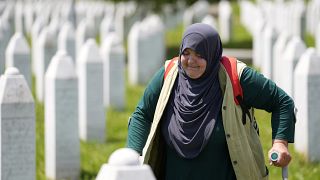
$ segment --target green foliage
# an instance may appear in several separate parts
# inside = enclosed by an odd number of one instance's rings
[[[315,40],[314,36],[309,33],[306,33],[305,36],[305,42],[307,47],[315,47]]]

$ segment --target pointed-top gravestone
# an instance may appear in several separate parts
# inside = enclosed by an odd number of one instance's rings
[[[24,78],[15,67],[8,67],[0,79],[0,137],[1,150],[0,163],[1,163],[0,170],[1,179],[21,179],[32,180],[36,179],[36,156],[35,149],[36,151],[35,138],[35,116],[34,101],[30,90]]]
[[[103,164],[100,170],[96,179],[97,180],[130,180],[134,178],[134,179],[145,180],[155,180],[155,177],[149,165],[140,165],[139,158],[139,154],[135,151],[131,149],[127,148],[121,148],[112,153],[109,159],[109,163],[107,164]]]
[[[91,38],[95,39],[96,38],[95,35],[94,23],[94,19],[90,18],[81,21],[77,28],[76,37],[76,54],[77,54],[76,58],[78,58],[78,54],[80,54],[81,49],[82,45],[86,42],[86,40]],[[77,67],[77,61],[76,59],[76,64],[75,64]]]
[[[106,36],[111,32],[114,32],[115,31],[115,27],[113,19],[113,17],[109,15],[107,16],[105,16],[100,26],[100,37],[102,41],[104,41]]]
[[[78,83],[72,59],[67,55],[65,51],[59,51],[52,59],[47,71],[45,79],[45,159],[45,168],[46,176],[50,179],[78,179],[80,174],[80,144],[78,127]]]
[[[75,36],[75,31],[71,23],[65,23],[62,28],[59,34],[58,39],[58,50],[65,50],[70,57],[72,58],[73,62],[75,62],[76,54],[75,56],[76,51]]]
[[[265,20],[263,19],[259,19],[259,21],[255,23],[255,25],[253,33],[253,65],[261,68],[263,60],[263,41],[263,33],[266,26]]]
[[[11,31],[10,26],[6,19],[4,18],[0,18],[0,51],[0,74],[4,73],[6,59],[5,61],[5,53],[7,46],[8,43],[10,39],[11,35]]]
[[[306,46],[299,36],[295,36],[289,41],[287,46],[283,52],[282,61],[278,64],[281,72],[279,72],[279,86],[289,95],[294,98],[294,71],[297,64],[301,56],[306,50]]]
[[[163,31],[164,26],[161,20],[158,16],[153,15],[146,18],[146,19],[141,22],[136,22],[133,26],[129,34],[128,41],[128,49],[129,53],[128,62],[129,82],[132,84],[146,84],[150,79],[154,73],[163,65],[165,56],[164,32]],[[145,66],[141,66],[142,63]],[[152,59],[152,61],[149,60]]]
[[[96,141],[101,143],[105,141],[105,127],[106,123],[104,110],[103,95],[103,62],[99,52],[99,49],[94,39],[89,39],[83,46],[79,55],[78,67],[79,81],[79,116],[80,138],[87,141]]]
[[[309,48],[301,57],[296,67],[294,74],[294,90],[295,104],[298,110],[297,115],[296,127],[295,134],[295,142],[294,144],[297,151],[304,154],[308,160],[313,161],[320,161],[320,139],[319,137],[320,121],[319,122],[320,116],[319,112],[320,106],[320,93],[320,56],[316,54],[314,48]]]
[[[220,1],[219,6],[219,26],[221,39],[223,42],[227,42],[231,39],[232,31],[232,9],[231,5],[229,1]]]
[[[37,76],[37,66],[39,59],[40,54],[39,49],[39,43],[38,39],[42,30],[45,26],[45,21],[43,17],[38,17],[35,21],[33,25],[31,30],[32,44],[32,71],[35,76]]]
[[[283,61],[283,56],[285,48],[287,45],[290,39],[290,37],[289,33],[288,33],[284,31],[284,32],[279,35],[277,39],[273,48],[273,80],[277,83],[281,82],[280,81],[279,79],[281,78],[282,72],[282,66],[280,66],[282,59]]]
[[[316,35],[315,38],[316,36],[315,42],[316,40],[316,49],[318,54],[320,54],[320,21],[318,24],[318,29],[316,33]]]
[[[106,38],[102,45],[101,49],[101,53],[103,58],[104,64],[104,106],[111,106],[117,109],[124,109],[125,103],[125,51],[122,43],[120,39],[116,33],[110,33]]]
[[[306,9],[303,1],[295,1],[293,2],[292,3],[292,31],[293,35],[298,36],[302,39],[304,38],[305,31],[306,19]]]
[[[24,75],[29,87],[31,88],[31,66],[30,53],[30,49],[28,44],[22,33],[16,33],[11,39],[7,48],[6,53],[6,66],[9,67],[14,67],[18,68],[22,75]]]
[[[209,25],[215,29],[218,29],[217,23],[215,18],[211,15],[209,15],[205,16],[202,20],[202,23],[208,24]]]
[[[263,75],[270,79],[273,79],[272,74],[273,76],[273,48],[274,46],[278,35],[273,27],[269,25],[269,26],[267,25],[263,33],[263,51],[262,58],[263,58],[261,70],[262,70]]]
[[[50,62],[57,50],[57,40],[55,35],[51,30],[50,28],[46,27],[42,30],[38,40],[39,43],[38,48],[39,54],[38,61],[36,65],[36,70],[37,74],[36,79],[36,89],[37,97],[40,102],[43,102],[44,98],[44,77],[47,69]]]

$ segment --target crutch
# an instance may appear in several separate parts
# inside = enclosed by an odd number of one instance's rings
[[[275,151],[273,151],[270,156],[270,160],[273,162],[276,162],[278,160],[279,156],[279,152]],[[288,166],[284,166],[286,167],[282,167],[282,176],[283,180],[288,180]]]

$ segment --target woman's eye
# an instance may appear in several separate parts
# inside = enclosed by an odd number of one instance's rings
[[[195,55],[199,58],[201,58],[203,57],[199,54]]]

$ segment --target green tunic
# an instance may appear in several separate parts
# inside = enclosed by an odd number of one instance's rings
[[[221,117],[221,113],[208,143],[199,156],[191,160],[182,158],[172,149],[168,147],[166,149],[167,156],[166,163],[166,179],[236,179],[230,159]],[[294,128],[295,120],[293,111],[294,105],[292,100],[284,91],[277,87],[275,83],[267,79],[262,75],[247,66],[242,73],[240,81],[244,96],[244,102],[247,106],[265,110],[272,113],[272,139],[283,139],[293,143],[294,140]],[[141,153],[147,139],[158,99],[163,82],[164,68],[161,68],[152,79],[146,89],[143,96],[131,118],[129,125],[127,147],[134,149]]]

